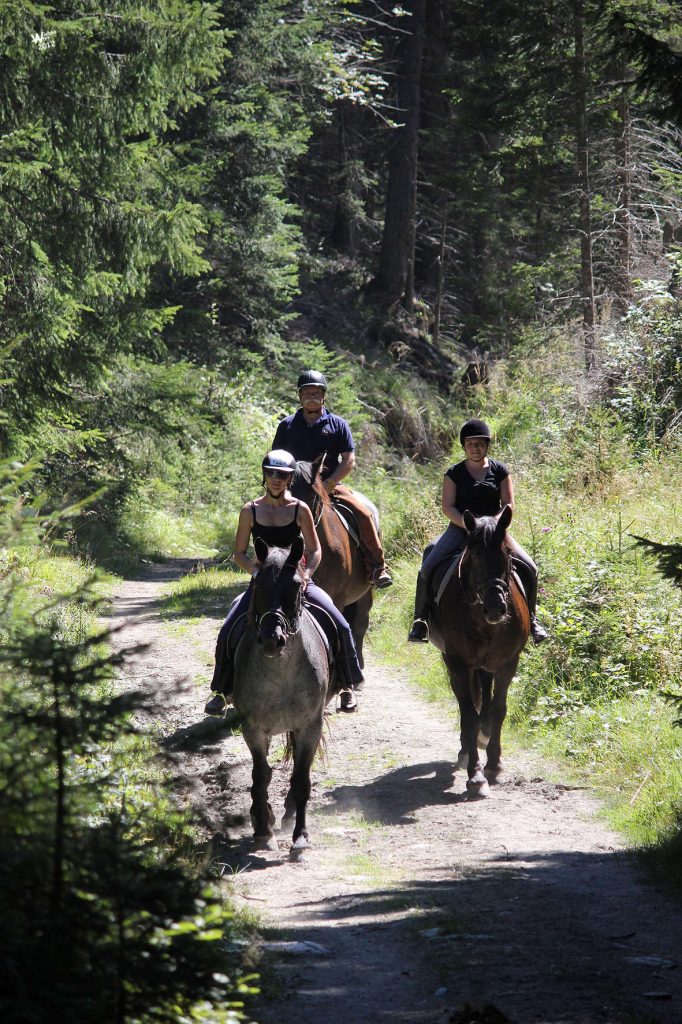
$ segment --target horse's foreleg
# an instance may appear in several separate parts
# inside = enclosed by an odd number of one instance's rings
[[[287,798],[287,807],[293,802],[295,809],[295,820],[292,840],[298,850],[308,845],[308,836],[306,816],[307,806],[311,791],[311,768],[321,735],[321,723],[316,723],[301,730],[296,730],[294,736],[294,765],[290,783],[290,789]]]
[[[480,720],[480,695],[474,685],[474,672],[458,657],[444,652],[443,656],[449,675],[451,688],[458,701],[460,713],[460,731],[461,747],[458,759],[458,765],[466,764],[468,777],[467,790],[471,796],[484,796],[488,794],[488,785],[483,770],[478,751],[478,739]]]
[[[486,749],[489,742],[492,727],[491,723],[492,705],[493,681],[494,677],[493,674],[483,669],[479,669],[475,671],[480,685],[481,695],[481,705],[479,719],[479,727],[478,744],[481,749]]]
[[[267,760],[270,738],[263,731],[244,725],[243,735],[251,753],[253,762],[251,795],[252,801],[250,812],[251,821],[254,831],[254,840],[257,848],[266,849],[276,849],[273,828],[275,818],[268,800],[268,788],[271,780],[272,770]]]
[[[515,658],[512,662],[505,665],[495,676],[490,716],[490,735],[487,748],[487,761],[485,771],[486,776],[494,780],[498,777],[502,770],[502,762],[501,733],[507,710],[507,694],[509,686],[515,674],[519,658]]]

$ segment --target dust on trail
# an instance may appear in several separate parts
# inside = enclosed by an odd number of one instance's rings
[[[309,825],[313,848],[300,865],[288,862],[289,834],[280,836],[280,853],[251,853],[248,813],[251,762],[245,743],[222,722],[202,716],[208,686],[192,682],[198,676],[208,677],[218,620],[207,620],[178,635],[158,618],[163,583],[188,570],[190,561],[149,567],[146,577],[119,586],[110,625],[124,627],[113,636],[116,647],[151,644],[127,667],[125,685],[144,689],[160,700],[153,726],[177,758],[178,788],[207,835],[222,835],[215,848],[236,902],[255,910],[276,939],[318,944],[303,955],[278,947],[262,951],[272,994],[249,1009],[261,1024],[322,1021],[332,1023],[513,1021],[517,1024],[680,1024],[682,1017],[682,913],[639,874],[617,837],[602,827],[589,793],[545,780],[541,765],[528,754],[507,756],[507,781],[493,788],[488,800],[470,802],[464,797],[465,772],[452,770],[458,744],[456,720],[422,699],[404,679],[370,661],[359,713],[328,716],[327,763],[315,762]],[[275,768],[270,799],[277,813],[282,810],[288,771]],[[500,1017],[462,1013],[464,1005],[497,1007]]]

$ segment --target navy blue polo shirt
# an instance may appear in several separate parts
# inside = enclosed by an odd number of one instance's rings
[[[354,451],[354,444],[349,424],[346,420],[324,409],[320,418],[311,424],[307,423],[300,408],[296,413],[283,419],[278,425],[272,447],[290,452],[297,460],[311,462],[323,452],[327,453],[322,474],[324,480],[334,471],[338,464],[342,453]]]

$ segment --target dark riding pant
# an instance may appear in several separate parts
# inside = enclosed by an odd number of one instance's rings
[[[341,688],[352,688],[360,685],[364,679],[360,665],[350,625],[325,591],[310,580],[306,587],[304,598],[306,602],[322,608],[332,619],[337,629],[340,647],[337,666]],[[229,649],[228,638],[233,627],[239,617],[248,612],[253,584],[253,579],[247,590],[233,601],[218,635],[215,653],[215,666],[210,690],[227,695],[233,691],[234,664],[233,651]]]

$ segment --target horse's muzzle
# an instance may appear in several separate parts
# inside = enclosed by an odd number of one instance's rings
[[[282,654],[286,641],[284,634],[278,629],[275,633],[265,636],[259,635],[259,639],[263,646],[263,652],[266,657],[276,657]]]
[[[500,588],[496,588],[488,591],[483,601],[483,610],[486,621],[491,624],[497,624],[506,618],[508,611],[506,593]]]

